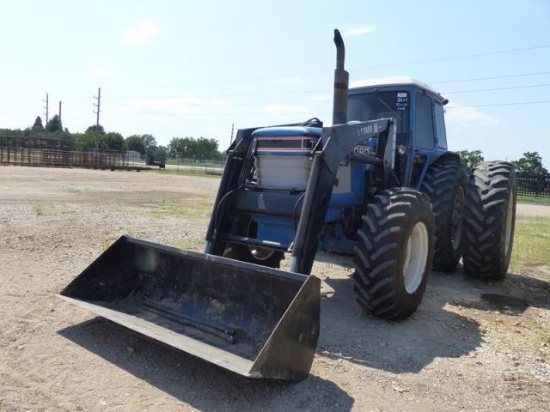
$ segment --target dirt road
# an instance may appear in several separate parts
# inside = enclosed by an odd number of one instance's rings
[[[547,410],[550,403],[550,268],[540,265],[517,264],[504,283],[487,284],[467,278],[461,271],[448,275],[433,272],[423,304],[412,318],[398,323],[385,322],[364,314],[354,302],[349,259],[321,254],[312,271],[335,291],[322,301],[321,335],[310,378],[294,384],[246,380],[183,354],[138,337],[57,298],[56,294],[120,235],[126,234],[184,248],[200,249],[218,179],[153,174],[149,173],[0,167],[0,412],[25,411],[186,411],[190,410],[257,411],[335,411],[526,411]],[[520,206],[519,214],[550,215],[550,207]]]

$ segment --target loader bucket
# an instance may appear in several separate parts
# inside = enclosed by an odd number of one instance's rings
[[[134,331],[246,377],[297,380],[307,378],[313,359],[319,333],[320,295],[320,282],[318,278],[269,268],[212,255],[184,250],[123,236],[119,239],[59,293],[61,298]]]

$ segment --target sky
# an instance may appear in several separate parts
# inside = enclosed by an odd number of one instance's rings
[[[351,84],[371,78],[410,76],[431,86],[451,101],[446,107],[447,132],[450,150],[481,150],[486,160],[517,160],[527,151],[541,154],[545,167],[550,170],[550,127],[544,123],[550,118],[550,0],[515,0],[321,1],[109,0],[80,1],[74,0],[27,1],[19,0],[0,4],[0,57],[0,128],[25,129],[40,115],[45,124],[45,100],[47,94],[49,118],[58,113],[62,101],[62,125],[75,134],[96,123],[97,99],[101,88],[100,123],[106,131],[119,132],[125,137],[135,134],[152,134],[159,145],[167,145],[173,137],[214,138],[222,151],[227,148],[236,129],[304,121],[316,116],[330,126],[332,115],[332,86],[335,63],[334,28],[341,30],[346,46],[346,64]]]

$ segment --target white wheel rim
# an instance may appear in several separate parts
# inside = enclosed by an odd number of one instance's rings
[[[405,246],[405,256],[403,270],[404,285],[407,292],[411,294],[415,292],[421,284],[426,266],[428,253],[428,232],[425,224],[421,222],[417,222],[413,228]]]
[[[259,261],[264,261],[268,259],[272,256],[273,256],[274,252],[273,250],[255,247],[249,247],[250,252],[255,259]]]

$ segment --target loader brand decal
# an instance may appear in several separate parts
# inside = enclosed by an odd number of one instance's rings
[[[396,102],[396,109],[401,111],[405,110],[408,106],[409,102],[409,97],[407,92],[399,92],[397,93]]]
[[[379,128],[378,127],[378,123],[373,124],[375,125],[370,124],[358,129],[357,134],[359,136],[364,136],[370,134],[377,133]]]

